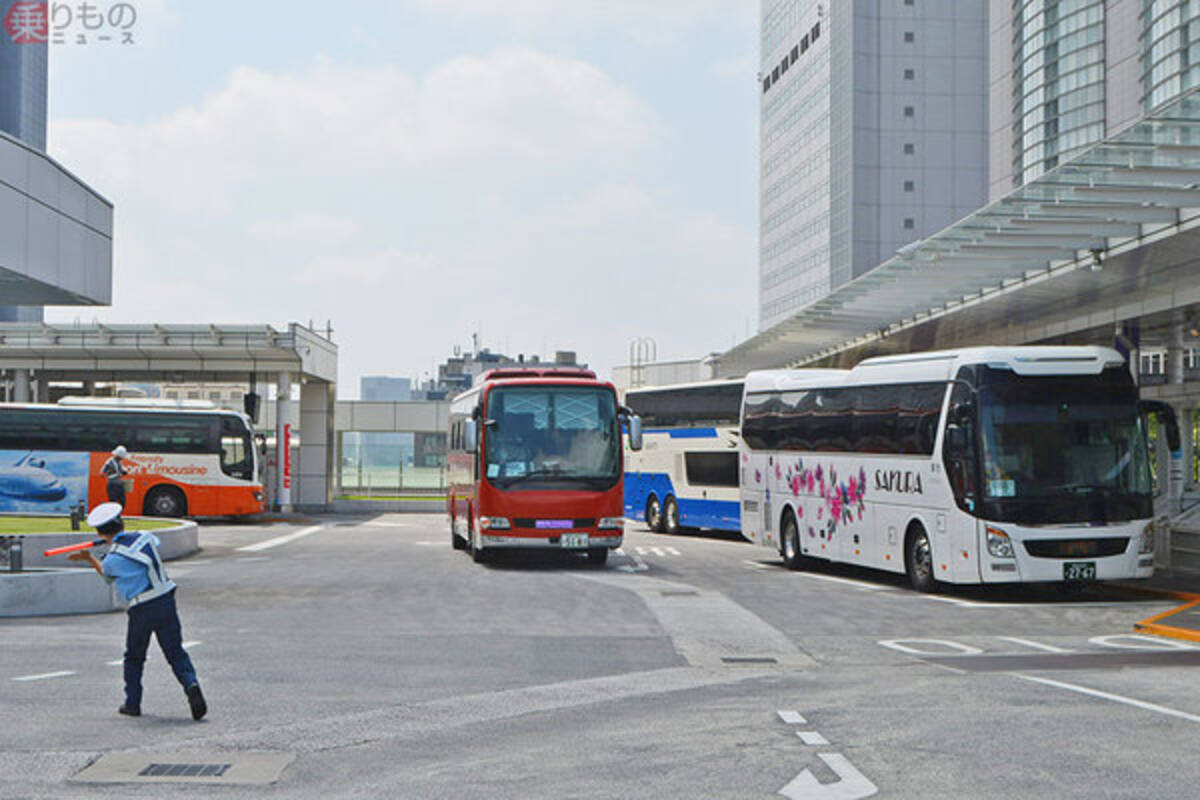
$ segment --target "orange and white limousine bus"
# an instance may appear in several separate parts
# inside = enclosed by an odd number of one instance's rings
[[[115,447],[124,445],[129,455],[122,461],[127,512],[158,517],[248,515],[265,509],[259,454],[248,418],[235,411],[170,404],[161,406],[114,404],[82,404],[76,401],[57,405],[0,404],[0,512],[43,513],[67,512],[81,503],[88,509],[107,500],[106,479],[101,469]]]

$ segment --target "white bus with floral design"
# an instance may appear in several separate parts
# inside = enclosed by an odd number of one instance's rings
[[[1120,353],[1101,347],[993,347],[871,358],[846,371],[754,371],[745,377],[739,459],[743,533],[754,542],[777,549],[792,569],[818,558],[907,574],[915,588],[929,592],[939,583],[1068,582],[1150,577],[1154,566],[1153,499],[1144,414],[1149,413]]]

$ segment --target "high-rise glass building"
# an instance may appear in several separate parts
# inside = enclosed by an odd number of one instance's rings
[[[989,194],[994,199],[1032,180],[1138,120],[1144,114],[1200,84],[1200,0],[989,0],[990,23]]]
[[[987,196],[987,8],[983,0],[761,0],[759,325],[766,329],[893,256],[898,248],[944,228],[984,204]]]
[[[34,149],[44,152],[46,148],[48,53],[48,43],[18,43],[0,27],[0,130]],[[5,305],[0,294],[0,321],[39,321],[44,318],[41,306],[21,306]]]
[[[48,55],[46,43],[17,43],[0,28],[0,130],[41,151],[46,149]]]

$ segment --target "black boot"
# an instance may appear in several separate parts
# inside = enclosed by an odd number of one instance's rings
[[[204,717],[207,711],[207,707],[205,699],[199,685],[195,684],[185,689],[193,719],[198,721]]]
[[[140,716],[141,712],[139,706],[126,703],[120,706],[118,710],[119,714],[135,717]]]

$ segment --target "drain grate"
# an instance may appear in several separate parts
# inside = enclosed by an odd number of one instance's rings
[[[221,764],[192,764],[188,763],[176,764],[152,763],[138,773],[138,777],[221,777],[233,765],[229,763]]]
[[[664,597],[683,596],[698,596],[699,592],[695,590],[660,590],[660,595]]]
[[[778,663],[777,659],[773,657],[722,657],[720,661],[730,664],[773,664]]]
[[[267,752],[168,752],[148,753],[134,751],[104,754],[95,762],[73,776],[72,781],[88,783],[157,783],[202,784],[249,784],[268,785],[279,780],[284,770],[296,757],[291,753]]]

